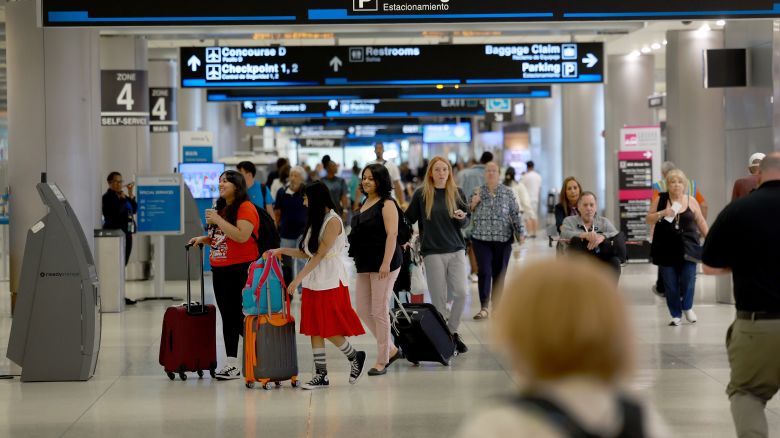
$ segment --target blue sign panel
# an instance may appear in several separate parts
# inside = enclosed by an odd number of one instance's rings
[[[138,177],[138,191],[138,232],[150,234],[169,234],[174,235],[183,233],[183,202],[182,183],[179,175],[161,177]]]
[[[186,146],[186,145],[182,147],[183,155],[183,163],[213,163],[213,148],[210,146]]]

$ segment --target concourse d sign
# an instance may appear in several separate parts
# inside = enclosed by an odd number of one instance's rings
[[[526,43],[514,44],[371,46],[228,47],[224,46],[181,48],[180,59],[188,61],[181,66],[182,87],[270,87],[308,87],[454,85],[493,85],[603,82],[603,45],[599,43]]]

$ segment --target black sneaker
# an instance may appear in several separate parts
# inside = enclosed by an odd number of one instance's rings
[[[363,351],[358,351],[354,360],[350,361],[351,365],[349,381],[350,384],[355,384],[359,380],[363,373],[364,369],[364,365],[366,358],[366,353]]]
[[[313,390],[317,389],[326,388],[329,386],[329,380],[327,374],[323,374],[315,373],[312,379],[308,382],[303,384],[301,388],[305,390]]]
[[[453,335],[453,340],[455,344],[457,352],[460,354],[468,352],[468,348],[463,341],[459,334],[455,333]]]
[[[216,373],[215,378],[218,380],[232,380],[240,378],[240,370],[234,366],[230,366],[226,365],[221,370]]]

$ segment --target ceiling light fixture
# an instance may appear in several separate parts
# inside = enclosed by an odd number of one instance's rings
[[[698,30],[700,32],[705,33],[711,31],[711,28],[708,23],[704,23]]]
[[[653,50],[657,50],[661,49],[662,45],[658,43],[654,43],[651,45],[651,49]]]
[[[651,51],[650,47],[645,46],[641,49],[641,53],[646,54],[650,53]]]
[[[722,27],[726,25],[726,21],[724,20],[718,20],[716,23],[716,25]]]
[[[665,45],[669,44],[668,43],[668,42],[667,40],[663,40],[662,44]]]
[[[630,59],[638,59],[641,55],[641,53],[639,51],[635,50],[626,56]]]

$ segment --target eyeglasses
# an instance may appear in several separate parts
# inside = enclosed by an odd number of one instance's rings
[[[125,181],[121,180],[113,180],[112,179],[111,184],[121,184]]]

